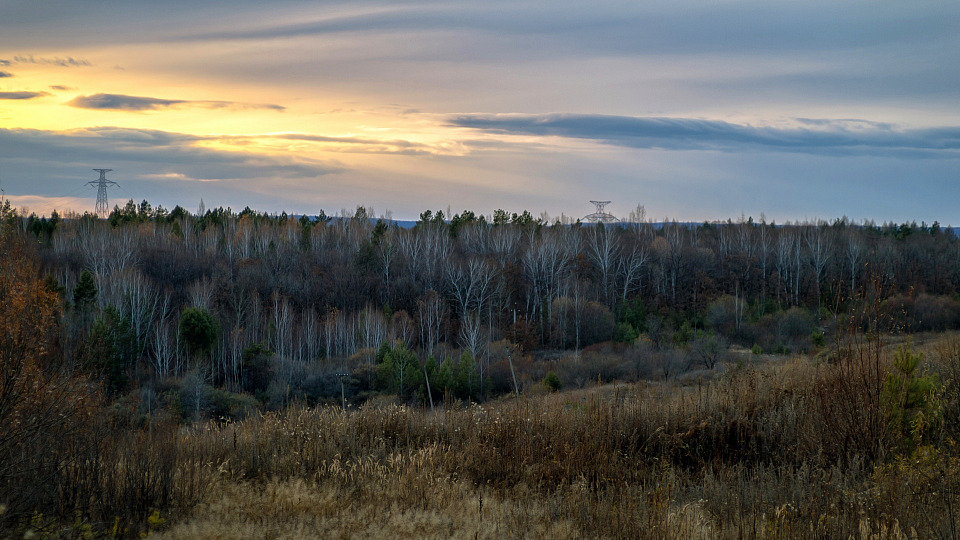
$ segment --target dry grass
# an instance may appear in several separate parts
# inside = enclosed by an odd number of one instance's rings
[[[229,425],[160,426],[110,437],[98,458],[85,461],[87,469],[64,480],[64,493],[86,493],[96,504],[74,501],[60,515],[79,509],[95,530],[108,531],[115,522],[119,532],[131,535],[143,532],[178,538],[251,537],[427,537],[836,538],[950,537],[957,529],[960,468],[949,434],[956,430],[956,399],[944,394],[945,436],[916,456],[894,456],[872,390],[887,363],[885,348],[878,349],[880,370],[865,369],[860,361],[827,365],[804,358],[731,371],[713,380],[685,384],[649,383],[603,387],[429,412],[400,406],[369,406],[345,415],[338,409],[296,407]],[[926,342],[931,368],[948,375],[960,362],[955,343],[944,339]],[[956,388],[956,381],[945,380],[945,389]]]
[[[889,538],[946,531],[946,522],[924,519],[930,505],[910,506],[902,484],[879,472],[876,449],[885,446],[882,424],[873,432],[827,416],[841,411],[864,410],[874,381],[857,370],[853,381],[842,381],[847,394],[829,393],[855,366],[817,366],[806,357],[784,363],[730,373],[714,381],[684,386],[650,383],[599,388],[429,413],[397,406],[371,407],[346,415],[335,409],[296,409],[224,427],[196,429],[189,436],[208,452],[219,447],[221,476],[206,503],[166,534],[174,536],[306,536],[485,537],[500,536],[709,538],[722,537],[864,537]],[[844,441],[856,445],[838,452]]]

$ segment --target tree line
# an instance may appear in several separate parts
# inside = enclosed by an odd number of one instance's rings
[[[517,390],[516,362],[547,351],[577,351],[607,340],[693,347],[709,366],[719,340],[772,350],[795,349],[824,338],[833,316],[850,310],[870,294],[878,294],[897,329],[938,330],[960,326],[960,241],[939,225],[853,223],[847,220],[776,224],[750,218],[698,224],[645,221],[640,207],[631,222],[592,225],[497,211],[488,217],[468,211],[449,216],[428,210],[408,229],[363,207],[339,216],[292,216],[217,208],[194,214],[179,207],[169,210],[131,201],[102,220],[91,214],[44,218],[24,216],[7,206],[0,210],[4,223],[31,241],[47,284],[60,298],[58,350],[67,364],[99,374],[116,396],[151,382],[160,396],[164,379],[180,379],[179,407],[239,406],[225,396],[242,392],[275,406],[297,398],[336,399],[348,391],[355,400],[383,391],[431,403],[449,396],[472,400]]]

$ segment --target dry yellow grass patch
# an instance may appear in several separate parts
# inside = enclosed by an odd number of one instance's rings
[[[151,535],[157,538],[378,538],[573,538],[579,536],[569,519],[556,519],[539,499],[523,503],[501,499],[489,490],[480,490],[456,481],[432,482],[433,489],[413,505],[402,493],[397,482],[382,478],[357,478],[358,485],[347,486],[330,483],[315,485],[299,479],[285,481],[273,480],[263,485],[248,483],[228,483],[207,502],[198,506],[189,518],[167,531]],[[392,490],[379,492],[385,482]]]

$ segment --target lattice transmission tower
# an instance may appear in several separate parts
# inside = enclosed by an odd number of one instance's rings
[[[597,207],[595,212],[584,217],[583,221],[594,223],[614,223],[620,221],[615,216],[605,211],[605,206],[612,201],[589,201]]]
[[[109,209],[107,193],[107,187],[119,185],[115,182],[107,180],[105,174],[113,169],[93,169],[94,171],[98,171],[100,174],[99,180],[88,182],[89,185],[93,185],[98,187],[97,201],[95,208],[95,214],[101,218],[106,218],[109,214]]]

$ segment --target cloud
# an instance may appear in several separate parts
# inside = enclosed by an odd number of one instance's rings
[[[5,71],[0,71],[0,78],[6,78],[13,77],[13,74]]]
[[[0,92],[0,100],[27,100],[41,97],[49,95],[47,92],[14,91],[12,92]]]
[[[62,85],[52,85],[48,87],[53,90],[62,91],[66,91],[75,90],[75,88],[70,87]]]
[[[749,3],[749,9],[741,2],[611,2],[588,6],[578,2],[546,2],[542,1],[481,3],[457,0],[440,2],[396,3],[365,6],[350,2],[329,2],[332,7],[317,15],[304,17],[302,11],[246,20],[244,25],[230,24],[168,35],[168,40],[259,40],[350,33],[407,33],[415,40],[430,32],[446,33],[459,39],[468,33],[489,37],[489,44],[518,37],[534,37],[528,44],[556,53],[558,48],[575,55],[594,50],[604,55],[665,53],[682,54],[772,51],[847,50],[878,44],[927,42],[954,36],[958,10],[957,6],[916,6],[905,3],[881,3],[866,11],[860,6],[821,0],[799,4],[787,2]],[[529,52],[514,50],[515,55]]]
[[[286,107],[272,104],[258,104],[224,101],[201,101],[166,99],[128,95],[99,93],[87,96],[79,96],[68,103],[69,105],[80,108],[100,110],[143,111],[182,107],[197,107],[211,109],[268,109],[282,112]]]
[[[153,110],[180,104],[185,102],[181,100],[169,100],[145,97],[129,96],[114,94],[96,94],[88,96],[80,96],[69,102],[69,105],[80,108],[95,109],[125,110],[132,111]]]
[[[195,206],[201,197],[210,205],[256,206],[261,209],[309,208],[328,193],[339,174],[349,171],[341,165],[304,154],[270,154],[258,152],[225,150],[207,146],[221,138],[157,130],[114,127],[98,127],[63,131],[28,129],[0,129],[0,168],[3,172],[3,186],[8,197],[34,195],[51,198],[68,197],[82,192],[89,198],[80,206],[57,203],[56,208],[92,209],[97,191],[85,184],[98,176],[91,168],[111,168],[110,179],[120,184],[110,193],[111,207],[117,199],[150,200],[153,204]],[[37,202],[23,201],[33,207]],[[376,192],[371,186],[365,192]],[[37,212],[50,212],[38,207]]]
[[[375,153],[413,155],[421,155],[447,153],[444,148],[412,141],[400,139],[373,139],[357,137],[342,137],[293,133],[270,135],[276,139],[336,144],[342,146],[326,148],[326,150],[352,153]]]
[[[124,171],[127,178],[170,173],[175,173],[194,180],[242,181],[246,179],[281,178],[310,179],[342,170],[338,167],[306,158],[248,152],[228,151],[204,147],[202,143],[218,140],[218,138],[155,130],[112,127],[97,127],[64,131],[54,131],[27,129],[0,129],[0,145],[8,155],[18,155],[15,165],[24,167],[25,178],[30,176],[28,169],[47,170],[54,169],[78,172],[85,168],[104,166]],[[56,156],[55,163],[50,163],[52,156]]]
[[[948,127],[917,129],[899,129],[889,124],[857,120],[837,120],[803,119],[798,122],[802,127],[767,127],[691,118],[566,114],[527,115],[521,114],[464,114],[451,117],[448,122],[453,126],[477,129],[494,133],[560,137],[593,140],[622,147],[679,150],[713,150],[727,152],[750,150],[782,151],[826,155],[888,155],[892,152],[908,153],[916,156],[957,158],[960,150],[960,127]]]
[[[88,67],[92,65],[89,61],[79,58],[68,57],[64,58],[56,57],[52,58],[40,57],[35,57],[31,55],[22,56],[21,54],[13,57],[13,61],[7,60],[0,60],[0,65],[23,64],[30,64],[53,65],[63,67]]]

